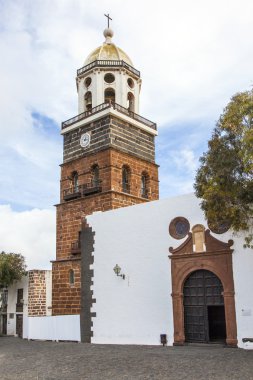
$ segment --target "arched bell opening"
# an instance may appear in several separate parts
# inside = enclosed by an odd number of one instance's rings
[[[111,88],[107,88],[104,93],[104,102],[107,103],[115,103],[115,90]]]
[[[84,97],[85,110],[88,111],[90,111],[92,108],[92,94],[89,90],[88,93],[87,91]]]
[[[196,270],[189,275],[184,282],[183,291],[184,323],[184,328],[185,342],[199,342],[203,343],[220,342],[226,342],[226,327],[225,310],[223,292],[223,286],[220,279],[212,272],[207,270]]]
[[[135,112],[135,99],[134,95],[130,92],[128,92],[127,99],[127,103],[128,101],[127,106],[128,110],[132,112]]]

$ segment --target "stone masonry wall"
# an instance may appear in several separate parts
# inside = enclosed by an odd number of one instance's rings
[[[148,187],[149,187],[149,200],[155,200],[159,198],[158,165],[153,163],[122,152],[114,148],[112,148],[77,159],[62,165],[61,170],[61,203],[63,200],[64,191],[71,187],[71,176],[75,170],[78,174],[78,184],[81,185],[91,182],[91,170],[94,165],[99,165],[99,177],[101,181],[102,192],[113,190],[122,192],[122,167],[125,165],[129,167],[131,175],[130,178],[130,187],[131,185],[130,195],[137,197],[141,197],[141,176],[144,171],[148,175],[149,179]],[[99,209],[94,209],[93,211],[97,211]],[[99,210],[103,210],[100,206]]]
[[[52,289],[52,305],[53,315],[59,315],[80,314],[80,291],[81,287],[80,276],[81,267],[80,262],[80,258],[73,258],[72,260],[62,262],[60,261],[53,262],[52,269],[53,276],[52,281],[53,286]],[[70,270],[73,270],[74,274],[74,282],[72,285],[70,282]]]
[[[99,120],[73,130],[65,134],[64,135],[64,156],[63,161],[64,163],[82,157],[84,153],[88,155],[92,153],[96,153],[107,148],[113,147],[127,153],[148,161],[153,162],[155,161],[155,153],[154,136],[145,131],[130,124],[114,116],[105,116]],[[83,133],[89,133],[91,137],[90,145],[84,149],[80,146],[80,138]]]
[[[31,270],[33,271],[29,271],[28,290],[28,316],[45,316],[47,311],[46,308],[46,275],[44,270]]]
[[[130,195],[141,198],[141,177],[143,173],[147,174],[149,179],[147,184],[148,192],[148,200],[157,200],[159,196],[158,166],[155,164],[135,157],[114,149],[110,149],[111,175],[111,188],[115,191],[122,192],[122,167],[127,166],[130,171]]]
[[[155,153],[154,136],[141,129],[135,127],[130,124],[115,117],[112,117],[110,121],[110,136],[111,146],[124,152],[135,156],[148,161],[153,162],[155,161]]]
[[[106,116],[101,119],[79,128],[74,129],[74,130],[69,132],[64,135],[64,152],[63,161],[64,163],[83,156],[84,150],[80,145],[80,138],[83,133],[90,133],[91,137],[91,141],[90,146],[85,149],[85,154],[95,153],[99,151],[102,147],[105,148],[109,147],[110,143],[109,132],[110,116]]]

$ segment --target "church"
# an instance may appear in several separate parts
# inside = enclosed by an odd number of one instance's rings
[[[88,343],[119,344],[180,345],[187,343],[222,343],[231,347],[246,347],[253,338],[253,298],[249,289],[253,289],[253,254],[243,247],[244,236],[236,236],[223,225],[215,230],[210,229],[199,206],[199,200],[192,194],[159,200],[158,166],[155,160],[155,138],[158,134],[156,123],[138,114],[141,85],[141,76],[128,55],[113,43],[113,32],[109,27],[109,14],[108,27],[104,30],[104,43],[90,53],[81,68],[77,70],[76,83],[78,95],[78,115],[62,123],[61,133],[64,141],[60,186],[60,202],[57,206],[57,240],[56,257],[52,264],[52,318],[72,318],[78,329],[80,324],[80,341]]]

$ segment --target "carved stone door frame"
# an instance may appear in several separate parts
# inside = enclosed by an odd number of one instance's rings
[[[237,347],[237,331],[235,307],[234,292],[233,270],[232,265],[232,254],[233,250],[230,248],[234,242],[231,240],[227,243],[222,242],[210,235],[210,230],[204,231],[204,245],[205,251],[199,252],[194,252],[194,238],[190,232],[186,241],[177,248],[170,248],[171,255],[169,256],[171,260],[172,288],[173,311],[174,327],[174,345],[182,345],[185,343],[184,324],[184,315],[183,294],[184,282],[192,272],[203,269],[214,273],[219,278],[222,283],[224,291],[223,293],[224,301],[226,325],[226,344],[233,347]]]

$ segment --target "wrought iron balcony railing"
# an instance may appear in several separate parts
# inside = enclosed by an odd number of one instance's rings
[[[85,66],[77,70],[77,76],[78,76],[96,67],[122,67],[128,70],[138,77],[140,77],[140,71],[137,70],[133,67],[124,61],[122,60],[96,60]]]
[[[85,195],[93,194],[94,193],[101,192],[102,190],[101,184],[102,182],[101,180],[97,180],[86,184],[82,185],[82,194]]]
[[[81,196],[81,186],[78,186],[74,188],[73,187],[66,189],[63,191],[63,196],[64,200],[71,200],[76,198],[80,198]]]
[[[121,113],[126,115],[135,120],[140,122],[149,127],[155,130],[157,129],[156,124],[149,120],[139,115],[120,105],[116,103],[111,102],[107,102],[99,105],[95,107],[88,111],[86,111],[72,118],[67,120],[62,123],[62,129],[64,129],[70,126],[78,121],[84,120],[90,116],[102,111],[106,109],[112,108],[120,112]]]
[[[74,188],[72,187],[64,190],[63,193],[63,199],[66,201],[73,199],[78,198],[92,194],[97,193],[102,191],[102,187],[101,185],[102,181],[100,180],[96,180],[98,181],[94,181],[84,184],[80,185]]]

